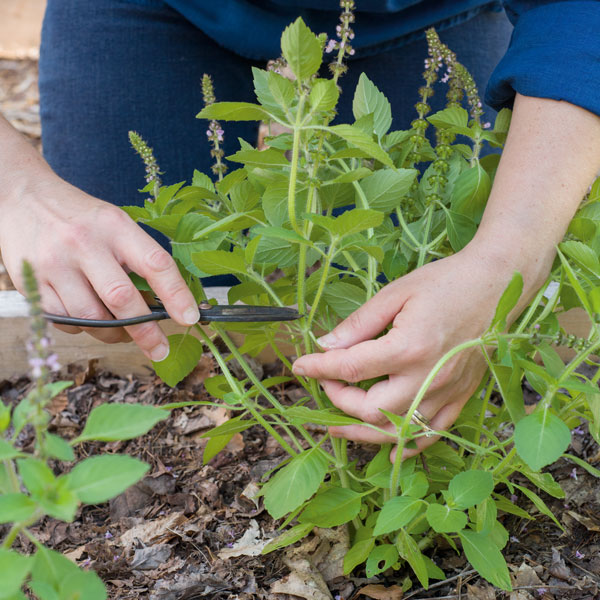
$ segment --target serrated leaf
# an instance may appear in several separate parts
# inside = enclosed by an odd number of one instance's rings
[[[389,156],[378,144],[374,142],[372,138],[359,129],[347,124],[342,124],[326,128],[331,132],[357,147],[365,152],[371,157],[377,160],[386,166],[393,167],[393,162]]]
[[[437,112],[427,118],[428,121],[437,128],[441,129],[451,127],[466,128],[468,124],[469,118],[468,112],[464,108],[456,106],[452,106]]]
[[[427,521],[434,530],[439,533],[443,533],[459,532],[466,526],[468,518],[464,512],[458,510],[452,509],[445,505],[434,504],[430,504],[427,509],[426,514]]]
[[[403,496],[414,498],[424,498],[429,488],[429,483],[426,476],[423,472],[418,472],[413,474],[407,475],[400,478],[399,481]]]
[[[125,404],[113,403],[99,405],[91,411],[83,431],[72,443],[77,443],[88,440],[105,441],[114,441],[131,439],[145,434],[159,422],[169,417],[169,412],[154,406],[138,404]]]
[[[455,181],[452,189],[451,200],[451,207],[453,211],[468,217],[476,223],[479,223],[483,214],[491,188],[491,181],[489,176],[485,170],[478,164],[462,172]]]
[[[490,472],[478,470],[470,470],[456,474],[450,482],[448,489],[453,501],[453,507],[461,509],[465,509],[475,505],[481,502],[491,495],[494,487],[493,475]]]
[[[77,495],[80,501],[86,504],[97,504],[102,503],[118,495],[140,480],[149,469],[149,465],[129,456],[116,454],[87,458],[76,465],[66,477],[68,488]]]
[[[284,31],[282,35],[281,42],[282,54],[295,76],[301,81],[305,80],[317,72],[321,64],[322,54],[321,45],[315,35],[306,25],[300,16],[294,23],[289,25]]]
[[[267,111],[259,105],[245,102],[217,102],[203,108],[198,114],[196,118],[212,120],[239,121],[254,121],[269,120],[270,117]]]
[[[404,496],[396,496],[385,502],[378,516],[373,534],[377,536],[393,532],[409,524],[413,519],[421,510],[424,501]]]
[[[400,206],[400,202],[402,198],[409,190],[415,179],[417,172],[415,169],[405,169],[389,170],[384,169],[373,172],[373,174],[361,180],[360,185],[364,192],[370,207],[376,210],[383,211],[390,211]]]
[[[339,96],[338,88],[334,81],[329,79],[320,79],[314,83],[309,96],[309,101],[313,110],[316,111],[329,111],[336,107]]]
[[[465,530],[459,534],[467,558],[471,564],[478,572],[483,577],[495,586],[508,591],[512,590],[510,578],[506,562],[497,546],[487,533]]]
[[[320,527],[324,527],[331,528],[348,522],[358,515],[361,505],[361,494],[347,488],[333,487],[318,494],[310,501],[298,518],[299,522],[304,523],[312,523]]]
[[[299,507],[318,490],[328,470],[328,460],[319,449],[312,448],[293,457],[291,461],[277,472],[264,486],[262,490],[264,498],[265,508],[274,519],[280,518]]]
[[[333,310],[340,318],[346,318],[353,312],[362,306],[366,300],[366,291],[361,287],[341,281],[335,281],[327,286],[323,294],[323,299]]]
[[[300,407],[293,407],[286,409],[284,415],[290,422],[298,425],[302,425],[306,423],[310,423],[329,426],[341,426],[361,424],[360,420],[348,416],[335,409],[321,409],[317,410],[302,406]]]
[[[591,271],[596,275],[600,277],[600,262],[595,252],[588,246],[582,242],[572,241],[561,242],[559,246],[561,251],[574,260]]]
[[[514,433],[515,445],[518,454],[527,464],[530,468],[537,471],[543,467],[556,461],[566,450],[571,440],[570,430],[560,418],[547,409],[537,411],[520,420],[516,425]]]
[[[228,160],[245,164],[250,166],[289,167],[290,165],[289,161],[286,157],[284,152],[273,148],[268,148],[264,150],[246,149],[240,150],[232,155],[227,157]]]
[[[446,210],[446,226],[449,240],[453,250],[457,252],[463,249],[473,238],[477,229],[476,223],[472,219],[465,215],[450,210]]]
[[[244,253],[240,248],[235,248],[231,253],[223,250],[215,250],[192,254],[193,263],[204,273],[208,275],[233,274],[238,273],[243,274],[247,274],[247,270]]]
[[[390,128],[392,123],[391,105],[385,96],[366,75],[365,73],[361,73],[354,95],[352,107],[354,117],[357,120],[369,114],[373,114],[374,131],[380,138],[385,135]]]
[[[195,368],[203,353],[202,343],[197,338],[190,334],[175,334],[167,337],[170,349],[168,356],[163,360],[159,362],[152,361],[153,368],[158,376],[172,388],[183,379]]]

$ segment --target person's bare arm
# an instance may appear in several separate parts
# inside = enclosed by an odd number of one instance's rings
[[[426,376],[441,356],[461,342],[478,337],[489,326],[499,299],[515,270],[524,276],[524,292],[519,305],[521,310],[544,282],[551,268],[556,245],[562,238],[587,188],[600,168],[600,117],[570,103],[517,95],[510,131],[483,219],[475,238],[460,252],[448,258],[431,263],[390,284],[322,339],[329,352],[300,357],[293,366],[296,373],[318,378],[334,404],[349,414],[393,431],[393,427],[379,409],[401,414],[406,411]],[[452,425],[483,375],[485,365],[478,350],[459,354],[439,373],[419,408],[436,429],[446,429]],[[389,437],[360,426],[332,428],[333,435],[379,443],[390,441]],[[390,379],[374,384],[368,392],[345,384],[388,374]],[[393,328],[383,337],[372,339],[393,321]],[[418,443],[421,448],[435,440],[421,438]]]
[[[184,325],[190,325],[198,320],[198,307],[170,255],[117,207],[82,192],[57,176],[38,153],[0,116],[0,249],[7,270],[18,290],[22,291],[21,268],[23,259],[29,260],[34,268],[39,282],[43,306],[49,312],[92,319],[126,318],[148,313],[148,306],[126,275],[131,270],[146,278],[175,320]],[[168,354],[168,343],[157,323],[147,323],[122,329],[87,329],[89,333],[106,342],[134,340],[146,355],[153,360],[162,360]],[[60,327],[75,334],[78,328]]]

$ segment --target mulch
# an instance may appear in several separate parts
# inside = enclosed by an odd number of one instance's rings
[[[64,553],[85,568],[94,568],[107,584],[110,599],[188,600],[206,598],[217,600],[374,599],[390,600],[435,598],[488,600],[508,597],[477,576],[463,557],[438,538],[429,553],[448,578],[424,591],[409,570],[389,571],[368,580],[360,568],[350,576],[343,576],[340,561],[349,540],[343,527],[332,531],[318,530],[294,548],[263,555],[258,554],[266,541],[275,536],[277,526],[254,496],[263,476],[286,457],[276,443],[257,427],[236,435],[227,448],[204,466],[202,459],[206,431],[227,418],[227,409],[195,406],[174,410],[170,417],[141,438],[124,442],[86,443],[78,447],[79,458],[104,453],[126,453],[148,462],[152,468],[143,480],[105,505],[81,507],[73,524],[45,518],[32,529],[43,543]],[[564,533],[548,518],[539,514],[524,496],[516,502],[536,518],[530,521],[506,514],[499,517],[511,536],[505,552],[515,587],[510,599],[594,599],[600,592],[600,485],[591,475],[563,459],[549,469],[565,490],[566,498],[558,500],[541,492],[541,496],[566,529]],[[96,372],[93,365],[64,374],[75,384],[52,402],[50,431],[70,439],[79,434],[91,409],[104,402],[139,402],[155,404],[209,399],[202,381],[216,371],[212,357],[206,355],[194,372],[173,390],[157,379],[119,378],[105,372]],[[0,382],[0,398],[14,405],[26,394],[32,383],[26,376]],[[583,426],[573,435],[572,454],[600,459],[597,446]],[[292,402],[299,391],[291,384],[284,384],[277,391],[282,404]],[[27,450],[33,441],[31,431],[25,431],[18,442]],[[16,547],[25,552],[34,550],[27,538],[21,538]],[[266,375],[282,374],[277,363],[263,367]],[[356,454],[369,454],[374,448],[354,447]],[[55,472],[59,474],[71,466],[56,462]]]

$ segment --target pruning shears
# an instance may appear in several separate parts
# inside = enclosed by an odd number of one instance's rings
[[[288,321],[299,319],[302,315],[295,308],[283,307],[240,305],[212,305],[207,302],[199,303],[200,323],[217,322],[265,322]],[[99,328],[130,326],[151,321],[157,321],[171,318],[162,304],[149,306],[150,313],[130,318],[106,320],[87,319],[53,314],[43,313],[44,318],[53,323],[80,327]]]

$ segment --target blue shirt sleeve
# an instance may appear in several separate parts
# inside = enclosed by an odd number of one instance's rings
[[[515,26],[507,52],[492,74],[485,93],[485,102],[496,109],[512,106],[516,92],[523,95],[569,101],[600,116],[600,1],[594,0],[545,1],[537,2],[530,0],[506,0],[504,4],[508,16]]]

